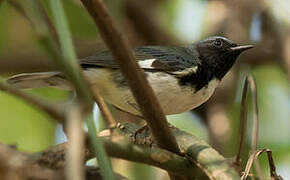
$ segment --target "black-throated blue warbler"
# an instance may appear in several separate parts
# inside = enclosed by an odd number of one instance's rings
[[[134,53],[140,67],[144,70],[145,74],[157,97],[166,115],[181,113],[195,108],[208,100],[222,79],[234,64],[238,56],[244,51],[253,47],[252,45],[238,45],[227,38],[215,36],[186,46],[145,46],[134,49]],[[102,97],[108,102],[120,109],[135,115],[141,115],[137,104],[129,88],[126,80],[120,71],[118,65],[109,51],[103,51],[87,57],[80,60],[80,64],[91,85],[96,85]],[[69,84],[59,72],[43,72],[39,73],[26,73],[13,76],[6,81],[20,88],[35,88],[45,86],[53,86],[67,89],[70,88]]]

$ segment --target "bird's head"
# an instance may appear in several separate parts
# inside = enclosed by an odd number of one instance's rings
[[[235,62],[237,58],[242,52],[251,48],[253,48],[253,45],[238,45],[225,37],[213,36],[199,42],[195,44],[198,52],[201,63],[203,65],[207,68],[210,68],[213,72],[217,79],[222,79],[227,72],[228,72]]]

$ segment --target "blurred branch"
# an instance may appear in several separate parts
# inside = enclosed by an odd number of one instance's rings
[[[7,2],[11,5],[29,22],[32,27],[36,32],[36,34],[40,37],[44,36],[43,37],[47,36],[47,34],[51,34],[56,43],[60,42],[57,40],[59,40],[57,36],[56,31],[53,25],[45,11],[45,10],[40,1],[34,0],[24,0],[20,1],[14,0],[7,0]]]
[[[85,138],[83,128],[82,129],[83,123],[82,124],[83,117],[83,113],[81,112],[81,108],[80,106],[76,104],[72,104],[68,110],[66,117],[67,117],[67,135],[69,140],[68,145],[69,148],[67,150],[66,157],[67,161],[66,166],[66,171],[65,171],[67,179],[72,180],[83,180],[85,179],[84,174],[84,150],[85,152],[84,143],[85,145],[84,140]]]
[[[145,78],[143,73],[138,66],[131,49],[130,49],[126,40],[122,35],[117,29],[113,21],[108,13],[106,8],[102,2],[98,0],[82,0],[83,4],[87,9],[98,26],[102,37],[108,46],[116,60],[119,64],[124,75],[128,80],[131,89],[138,103],[142,113],[146,119],[150,128],[152,130],[153,134],[157,141],[159,146],[166,149],[176,153],[180,153],[178,146],[172,133],[169,129],[167,121],[161,108],[152,89]]]
[[[167,45],[176,44],[177,40],[176,40],[170,35],[161,28],[159,24],[155,19],[152,14],[152,7],[148,6],[148,2],[144,1],[134,0],[126,0],[125,3],[125,12],[127,16],[128,19],[130,19],[134,26],[134,27],[139,35],[146,40],[146,44],[155,45]]]
[[[38,155],[20,152],[6,145],[0,143],[0,180],[17,180],[36,179],[55,180],[59,180],[70,179],[65,176],[64,169],[62,168],[57,169],[49,167],[45,167],[41,165],[35,163],[35,159]],[[85,168],[86,180],[102,180],[99,168],[87,166]],[[116,180],[126,180],[126,178],[118,174],[115,174]],[[59,154],[55,154],[56,156]]]
[[[241,152],[242,152],[245,136],[247,120],[247,106],[246,101],[247,103],[247,97],[248,87],[250,84],[250,88],[253,98],[252,96],[253,110],[253,125],[252,144],[252,151],[255,152],[257,148],[259,127],[258,118],[258,109],[257,96],[256,83],[254,78],[252,75],[248,75],[245,79],[243,87],[242,98],[240,114],[239,136],[239,143],[238,150],[234,164],[238,166],[240,165]]]
[[[5,83],[0,82],[0,90],[2,90],[22,99],[34,106],[41,109],[52,117],[60,123],[64,125],[65,125],[65,114],[63,113],[65,108],[54,104],[49,103],[45,101],[30,95],[9,85]]]
[[[134,145],[130,143],[122,137],[118,137],[116,141],[112,141],[107,138],[109,137],[103,137],[103,143],[105,147],[108,154],[113,157],[146,164],[155,166],[172,172],[177,174],[180,173],[184,174],[185,173],[190,176],[194,176],[200,172],[196,166],[192,167],[188,160],[184,157],[179,156],[169,151],[161,149],[154,147],[149,147],[138,145]],[[68,147],[68,143],[63,143],[46,150],[36,159],[36,163],[40,164],[41,166],[48,167],[56,169],[63,167],[65,163],[65,159],[60,157],[64,157],[65,152]],[[87,160],[94,157],[90,146],[87,147],[85,159]]]
[[[90,106],[85,108],[91,109],[92,105],[91,94],[89,90],[88,92],[88,85],[86,81],[85,81],[82,73],[81,72],[80,66],[77,59],[73,45],[69,29],[63,9],[61,1],[54,0],[50,0],[50,5],[52,10],[52,14],[54,19],[57,32],[57,33],[59,37],[62,54],[62,60],[57,62],[58,63],[66,76],[66,78],[72,81],[74,85],[76,91],[79,96],[79,100],[83,101],[83,105]]]
[[[88,128],[89,136],[91,140],[88,144],[94,146],[90,149],[92,149],[97,158],[98,162],[98,163],[100,166],[103,177],[107,180],[111,180],[115,179],[114,175],[112,174],[112,170],[110,161],[108,157],[107,158],[107,154],[105,151],[103,143],[99,137],[97,137],[97,132],[95,124],[92,118],[91,117],[87,117],[87,121],[86,121]]]
[[[253,112],[253,127],[252,138],[252,142],[251,146],[252,148],[252,152],[255,152],[257,149],[258,142],[259,128],[258,110],[257,95],[257,91],[256,82],[253,76],[249,76],[248,75],[247,80],[249,83],[252,96]],[[258,160],[255,160],[254,163],[255,163],[255,167],[258,177],[262,177],[262,171]]]
[[[283,180],[283,178],[281,176],[277,175],[275,166],[272,155],[272,151],[268,149],[261,149],[263,150],[258,150],[254,151],[252,155],[250,157],[248,161],[244,172],[241,178],[241,180],[246,180],[248,176],[253,163],[253,162],[257,160],[257,159],[262,153],[267,152],[268,162],[269,160],[270,172],[271,180]],[[257,176],[260,177],[262,176]]]

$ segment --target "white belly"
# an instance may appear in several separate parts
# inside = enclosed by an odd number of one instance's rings
[[[166,73],[160,72],[147,72],[147,78],[153,89],[166,115],[172,114],[176,114],[184,112],[193,109],[208,100],[213,93],[219,82],[218,80],[213,80],[209,83],[207,87],[203,88],[196,92],[190,87],[182,87],[178,85],[178,80],[170,75]],[[124,88],[124,86],[116,86],[113,80],[112,70],[110,70],[103,68],[105,69],[99,69],[86,71],[86,74],[90,80],[91,84],[96,86],[99,90],[102,97],[108,102],[114,105],[123,110],[137,115],[141,115],[141,114],[132,94],[128,88]]]

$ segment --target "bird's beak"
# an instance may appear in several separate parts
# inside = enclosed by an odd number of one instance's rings
[[[241,46],[232,47],[229,49],[233,52],[237,52],[240,53],[246,50],[250,49],[254,47],[253,45],[239,45]]]

